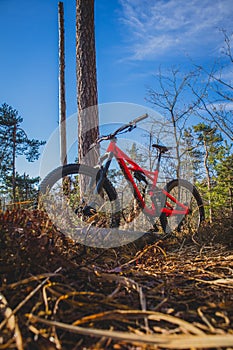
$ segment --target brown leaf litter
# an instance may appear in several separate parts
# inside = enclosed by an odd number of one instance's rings
[[[0,349],[34,350],[39,349],[80,349],[84,350],[111,349],[129,349],[134,350],[149,349],[233,349],[233,232],[231,219],[211,226],[206,224],[198,235],[191,237],[171,237],[163,240],[158,237],[153,244],[141,244],[141,248],[133,242],[127,246],[113,249],[98,249],[82,246],[66,237],[56,229],[44,213],[40,211],[18,210],[0,214]]]

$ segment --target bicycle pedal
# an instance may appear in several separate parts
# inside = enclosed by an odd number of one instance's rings
[[[157,225],[155,223],[153,226],[153,232],[159,232],[159,229]]]
[[[93,215],[97,214],[97,213],[96,209],[92,206],[90,205],[88,205],[84,207],[82,211],[83,214],[88,217],[92,217]]]

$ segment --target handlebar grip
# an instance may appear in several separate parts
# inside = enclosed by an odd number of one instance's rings
[[[148,114],[146,113],[136,118],[129,123],[130,124],[135,124],[147,118],[148,118]]]

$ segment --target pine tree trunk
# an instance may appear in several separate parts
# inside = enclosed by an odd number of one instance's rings
[[[61,164],[63,165],[67,164],[67,160],[66,137],[66,110],[65,87],[65,48],[64,25],[64,11],[63,2],[58,2],[58,10],[59,32],[59,108],[60,140],[60,154]]]
[[[230,210],[232,214],[233,212],[233,190],[230,186],[228,190],[229,192],[229,196],[230,206]]]
[[[204,139],[205,156],[204,161],[204,165],[206,173],[207,181],[208,196],[209,212],[209,220],[211,224],[213,219],[212,211],[212,207],[211,190],[212,190],[211,183],[211,178],[208,163],[209,154],[206,142]]]
[[[13,129],[13,136],[12,138],[13,142],[12,159],[12,189],[13,203],[17,202],[16,201],[16,163],[16,138],[17,126],[18,125],[14,124]]]
[[[98,120],[97,93],[96,62],[95,43],[94,16],[94,0],[76,0],[76,52],[77,64],[78,106],[78,132],[79,154],[79,162],[91,165],[95,165],[98,158],[98,152],[88,152],[90,145],[95,141],[98,136],[98,128],[99,122]]]
[[[173,113],[173,111],[171,111],[172,121],[174,133],[175,143],[176,156],[177,160],[176,173],[176,178],[179,179],[180,177],[181,168],[180,151],[180,147],[178,135],[177,130],[177,124],[176,119]]]

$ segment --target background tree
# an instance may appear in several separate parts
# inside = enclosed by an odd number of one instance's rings
[[[94,15],[94,0],[76,0],[76,55],[77,67],[78,113],[78,133],[79,155],[79,162],[84,162],[92,165],[96,164],[98,156],[95,151],[87,154],[90,146],[96,139],[99,133],[98,126],[99,125],[97,103],[98,103],[97,92],[96,63],[95,40]]]
[[[15,198],[17,202],[26,201],[30,201],[35,199],[37,195],[38,191],[38,186],[40,178],[38,177],[31,178],[30,176],[25,173],[21,175],[17,172],[16,171],[15,178]],[[5,178],[4,182],[0,184],[0,191],[2,195],[6,198],[11,193],[12,189],[12,178],[10,175],[6,175]]]
[[[20,126],[23,121],[23,118],[19,116],[18,111],[14,109],[10,106],[4,103],[0,108],[0,169],[1,181],[3,182],[11,179],[11,189],[12,197],[13,201],[16,201],[16,158],[19,156],[24,156],[29,162],[33,162],[34,160],[38,159],[39,155],[39,147],[46,142],[33,139],[29,139],[26,133]]]
[[[187,145],[187,151],[192,165],[193,175],[193,180],[194,184],[198,182],[196,181],[202,180],[203,176],[202,169],[202,149],[200,149],[200,145],[198,141],[197,141],[193,132],[193,128],[191,127],[187,127],[189,128],[186,128],[183,135],[185,140],[185,144]]]
[[[219,160],[215,166],[216,174],[216,184],[214,193],[216,194],[216,200],[218,212],[221,212],[221,215],[233,214],[233,155],[231,151],[231,145],[225,144],[221,151],[218,155]]]
[[[231,37],[233,33],[229,36],[226,31],[222,30],[224,38],[224,46],[222,52],[223,54],[210,71],[201,66],[197,67],[202,73],[202,83],[207,82],[203,86],[201,94],[195,87],[192,87],[192,91],[195,96],[200,99],[200,108],[197,115],[202,118],[207,124],[212,123],[228,138],[233,142],[233,83],[231,79],[232,75],[233,62],[232,43]]]
[[[67,160],[66,129],[66,109],[65,86],[65,45],[64,22],[64,9],[63,2],[58,2],[58,9],[59,31],[59,112],[60,116],[59,120],[60,128],[60,152],[61,164],[63,165],[67,164]]]
[[[182,74],[177,68],[172,68],[164,75],[160,69],[155,82],[159,84],[156,90],[152,88],[148,89],[147,96],[147,100],[155,106],[156,106],[158,111],[171,123],[172,127],[170,138],[172,137],[175,145],[176,161],[177,162],[175,172],[178,179],[181,175],[181,158],[184,152],[181,149],[185,127],[187,121],[199,104],[200,99],[197,95],[189,104],[185,103],[185,100],[191,91],[190,86],[194,86],[197,78],[197,72],[190,72],[186,74]],[[165,132],[169,132],[167,126]]]
[[[206,192],[208,203],[209,219],[211,223],[213,219],[214,196],[213,194],[215,185],[216,177],[216,173],[215,168],[217,164],[218,159],[222,157],[221,154],[223,150],[222,144],[223,140],[222,135],[218,131],[216,127],[212,127],[204,123],[200,123],[192,127],[197,136],[198,145],[199,149],[201,146],[201,151],[203,163],[205,174],[205,180],[201,183],[205,186],[202,186],[202,190]]]

